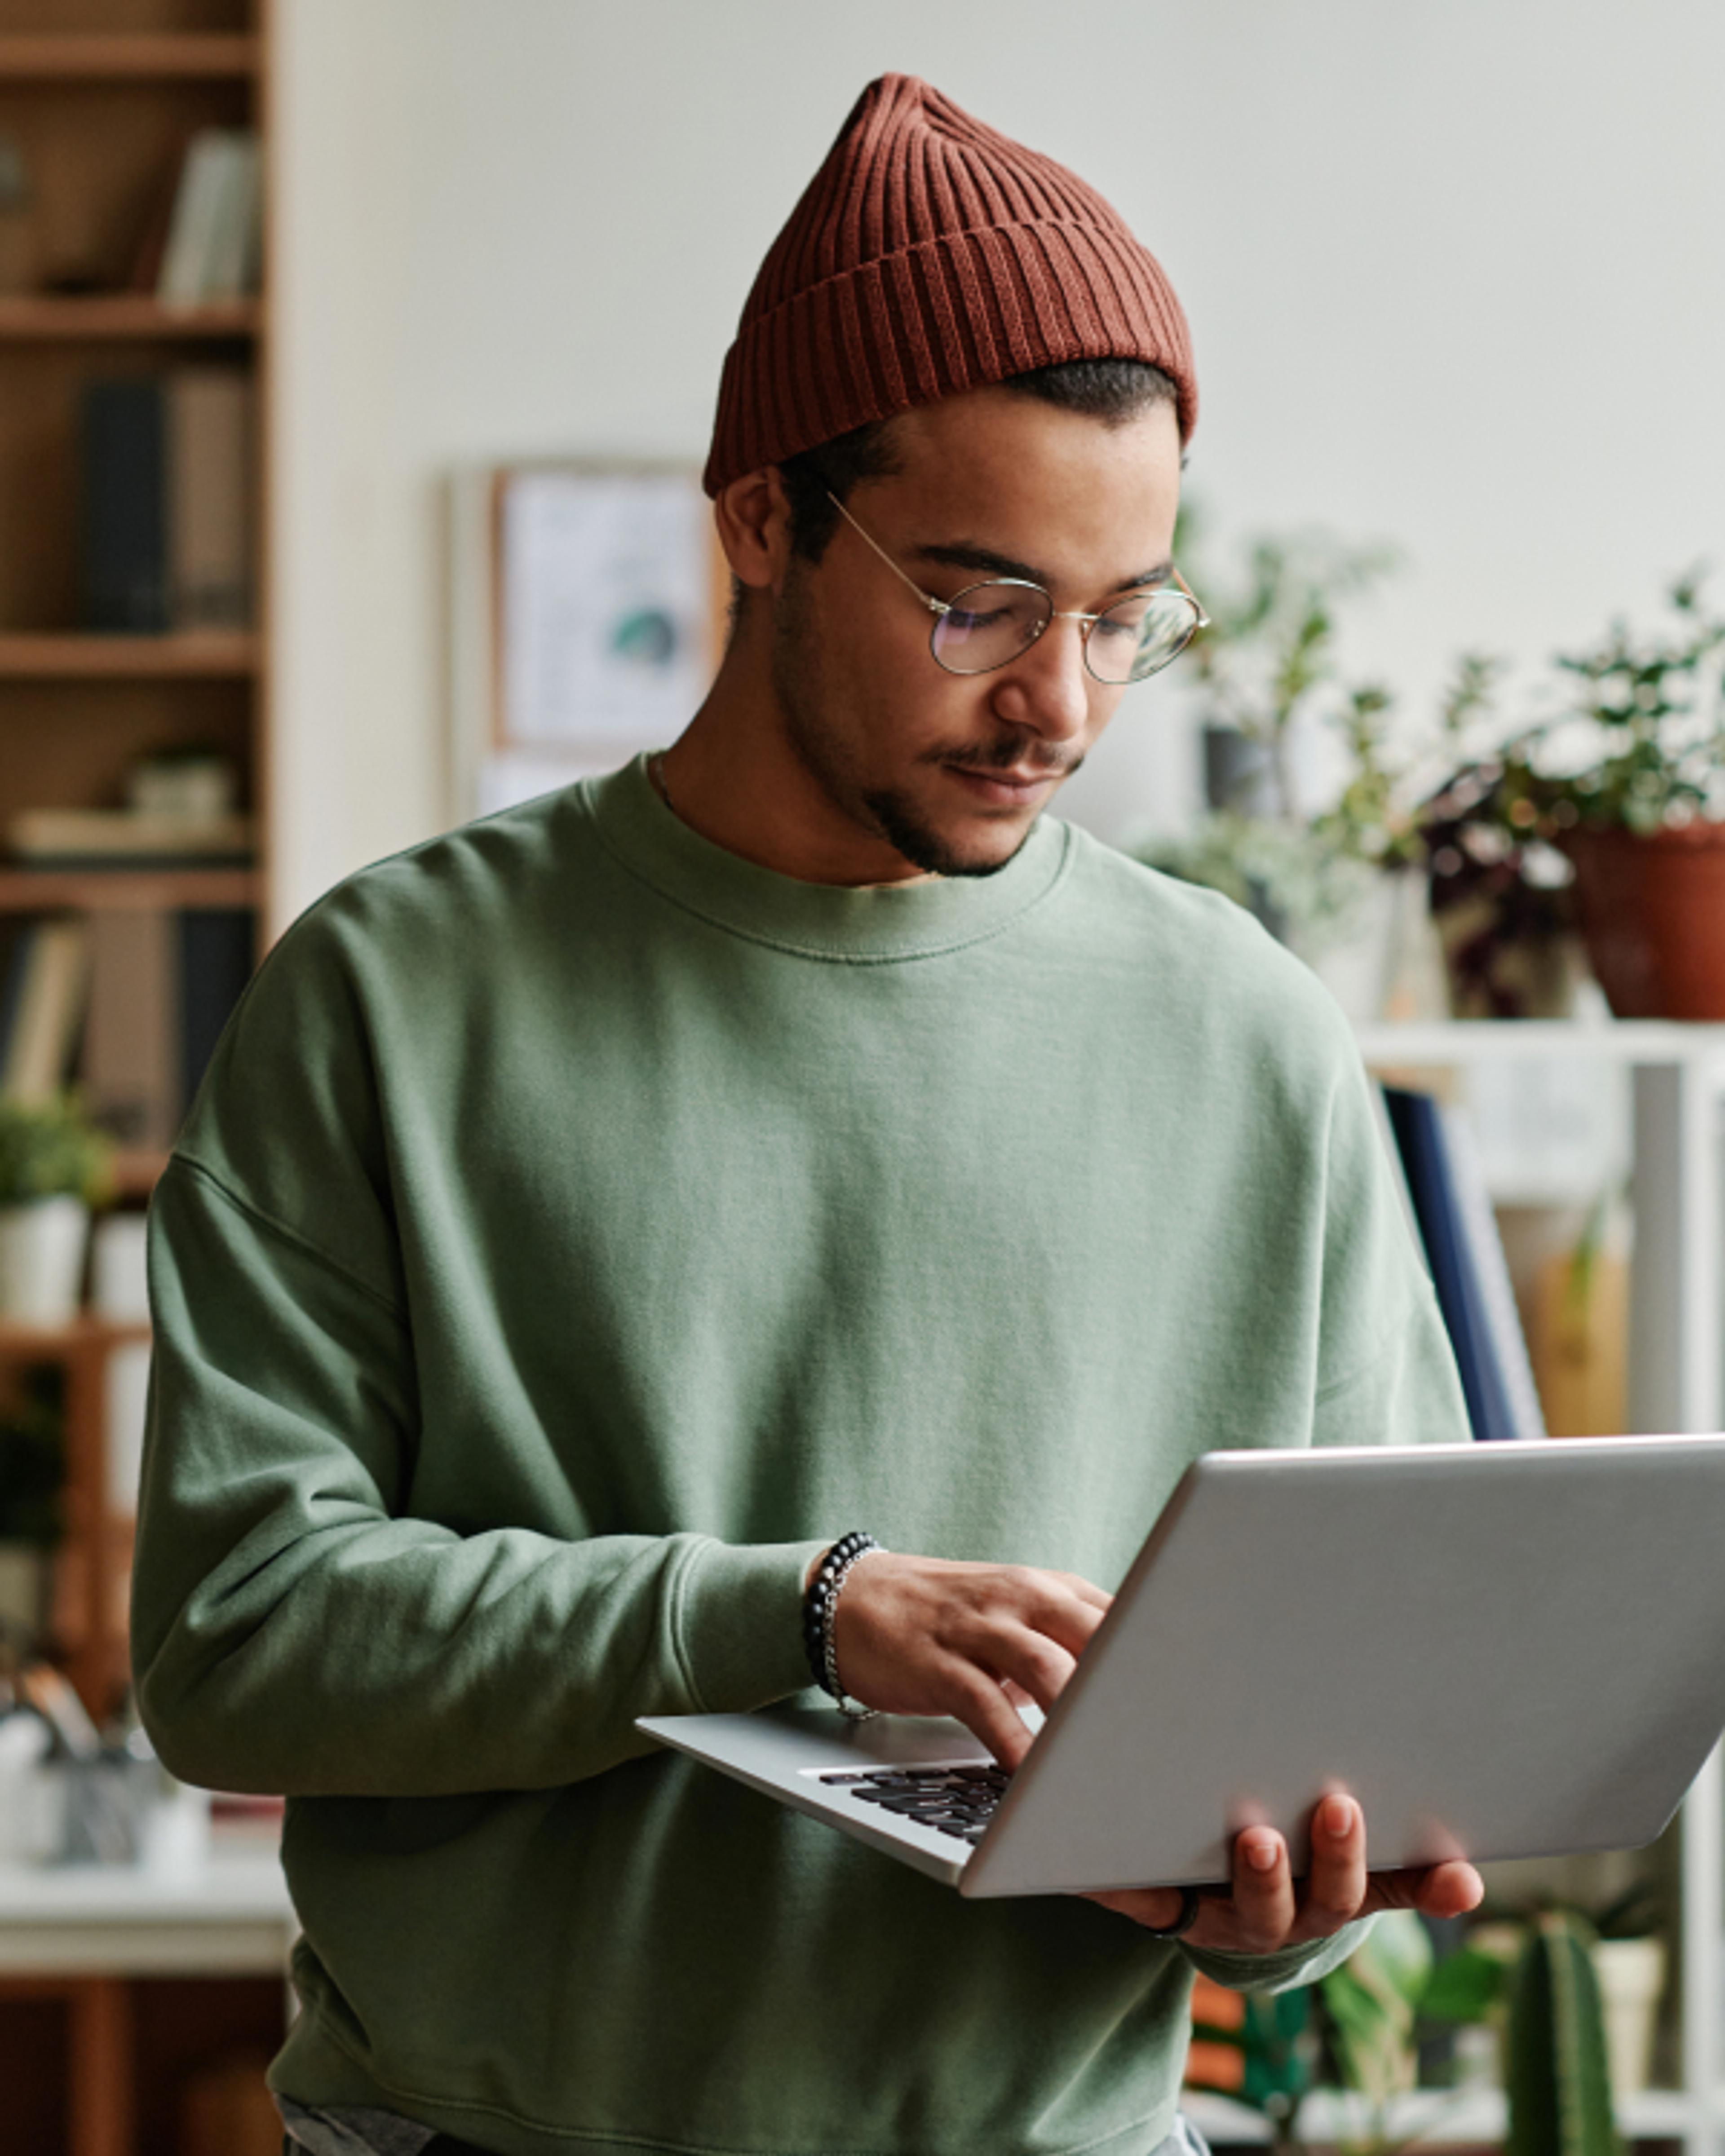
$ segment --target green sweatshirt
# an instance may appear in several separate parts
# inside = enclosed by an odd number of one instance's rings
[[[151,1209],[156,1357],[136,1573],[135,1649],[145,1721],[168,1765],[193,1782],[288,1794],[284,1859],[305,1932],[295,1970],[304,2003],[273,2078],[304,2103],[381,2105],[512,2156],[652,2148],[783,2156],[999,2156],[1153,2146],[1173,2119],[1193,1964],[1227,1982],[1286,1982],[1322,1964],[1309,1949],[1260,1962],[1179,1948],[1079,1899],[975,1902],[639,1737],[638,1714],[751,1709],[803,1690],[800,1582],[814,1550],[854,1526],[901,1552],[1064,1568],[1114,1586],[1188,1462],[1209,1448],[1462,1438],[1466,1427],[1441,1325],[1403,1219],[1348,1029],[1309,974],[1228,901],[1160,878],[1050,819],[996,876],[860,890],[801,885],[710,846],[664,808],[639,764],[444,836],[362,872],[316,906],[265,962],[228,1029]]]

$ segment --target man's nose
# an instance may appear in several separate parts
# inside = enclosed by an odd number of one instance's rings
[[[1029,727],[1050,742],[1070,741],[1084,735],[1091,717],[1091,681],[1084,665],[1085,622],[1057,614],[1034,643],[1002,671],[994,701],[1001,716]]]

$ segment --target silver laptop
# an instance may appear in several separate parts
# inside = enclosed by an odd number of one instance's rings
[[[1522,1441],[1425,1448],[1214,1452],[1187,1471],[1020,1768],[1009,1779],[958,1722],[884,1717],[855,1723],[827,1709],[641,1719],[644,1732],[975,1897],[1225,1881],[1232,1838],[1245,1825],[1268,1822],[1287,1837],[1296,1874],[1307,1868],[1307,1821],[1317,1799],[1339,1788],[1363,1805],[1372,1868],[1548,1855],[1643,1845],[1666,1824],[1725,1724],[1725,1436]]]

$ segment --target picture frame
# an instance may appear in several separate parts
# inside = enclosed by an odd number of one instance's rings
[[[452,506],[451,808],[455,820],[492,812],[670,743],[700,706],[721,656],[730,582],[696,465],[673,459],[549,457],[512,460],[457,475]]]

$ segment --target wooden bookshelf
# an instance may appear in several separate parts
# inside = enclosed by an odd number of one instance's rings
[[[179,308],[167,306],[149,294],[99,293],[90,295],[0,294],[0,342],[100,342],[252,338],[262,329],[262,311],[257,300],[245,300]]]
[[[261,640],[252,632],[211,632],[146,636],[126,636],[61,631],[33,633],[0,632],[0,679],[77,681],[106,679],[247,678],[259,671],[262,659]]]
[[[136,287],[152,234],[162,234],[187,140],[205,127],[255,129],[269,157],[268,0],[0,0],[0,126],[18,143],[33,187],[20,264],[24,289],[0,291],[0,832],[24,809],[120,808],[129,771],[141,757],[176,748],[213,750],[231,762],[259,836],[255,863],[187,861],[38,867],[0,857],[0,938],[28,933],[22,916],[263,912],[269,856],[264,773],[268,644],[263,612],[268,501],[269,254],[257,296],[178,309]],[[254,380],[259,465],[251,491],[257,613],[249,629],[141,635],[92,633],[80,625],[80,413],[89,382],[213,366],[247,370]],[[54,1362],[65,1370],[67,1476],[53,1640],[92,1713],[110,1712],[125,1681],[124,1584],[131,1492],[108,1487],[107,1366],[113,1354],[147,1337],[146,1330],[87,1319],[47,1332],[0,1323],[0,1371]],[[164,1163],[158,1150],[123,1152],[116,1177],[121,1204],[145,1203]]]
[[[145,33],[0,34],[0,84],[150,82],[242,79],[257,74],[262,64],[262,40],[251,33],[163,31]]]
[[[263,887],[259,871],[246,868],[182,868],[153,869],[0,869],[0,914],[71,911],[157,912],[254,908],[262,902]]]
[[[0,0],[0,126],[18,142],[33,189],[11,290],[0,291],[0,833],[25,809],[120,808],[137,759],[174,749],[213,749],[232,763],[259,841],[256,863],[36,867],[0,857],[0,942],[28,935],[30,914],[85,914],[111,950],[119,912],[164,916],[172,967],[182,968],[221,927],[167,916],[264,911],[269,864],[267,562],[270,245],[265,234],[264,290],[255,298],[180,309],[159,302],[148,268],[190,137],[205,127],[255,129],[264,149],[266,220],[270,143],[270,0]],[[85,386],[96,380],[213,367],[247,369],[254,381],[258,459],[251,506],[256,613],[245,630],[144,635],[93,634],[80,625],[80,434]],[[162,2041],[157,1982],[31,1985],[32,1965],[15,1957],[0,1984],[0,2061],[16,2065],[37,2031],[44,2098],[31,2156],[110,2156],[163,2146],[179,2078],[223,2048],[231,1982],[201,1984],[196,2025]],[[109,1401],[150,1332],[86,1314],[64,1327],[0,1323],[0,1382],[46,1363],[63,1372],[65,1476],[48,1645],[99,1721],[117,1704],[127,1679],[126,1613],[135,1492],[115,1485]],[[146,1202],[166,1163],[162,1151],[132,1147],[116,1160],[117,1202],[135,1209]],[[0,2147],[10,2153],[14,2090],[0,2097]],[[74,2101],[70,2114],[49,2085],[69,2069]],[[279,1987],[267,1987],[277,2024],[256,2032],[266,2046],[279,2037]],[[163,1011],[169,1043],[185,1039]]]
[[[82,1358],[105,1354],[120,1346],[142,1343],[150,1338],[149,1327],[143,1323],[118,1323],[85,1313],[67,1325],[46,1327],[0,1319],[0,1364],[56,1363],[64,1364]]]
[[[118,1349],[148,1342],[149,1327],[84,1316],[64,1326],[48,1327],[0,1322],[0,1368],[13,1370],[52,1363],[64,1371],[64,1530],[55,1558],[54,1626],[67,1672],[86,1705],[105,1713],[126,1679],[122,1604],[131,1558],[131,1530],[127,1509],[116,1504],[108,1487],[107,1371],[109,1359]]]
[[[145,1201],[150,1197],[167,1164],[167,1153],[145,1148],[122,1148],[116,1156],[113,1170],[115,1187],[121,1199]]]

